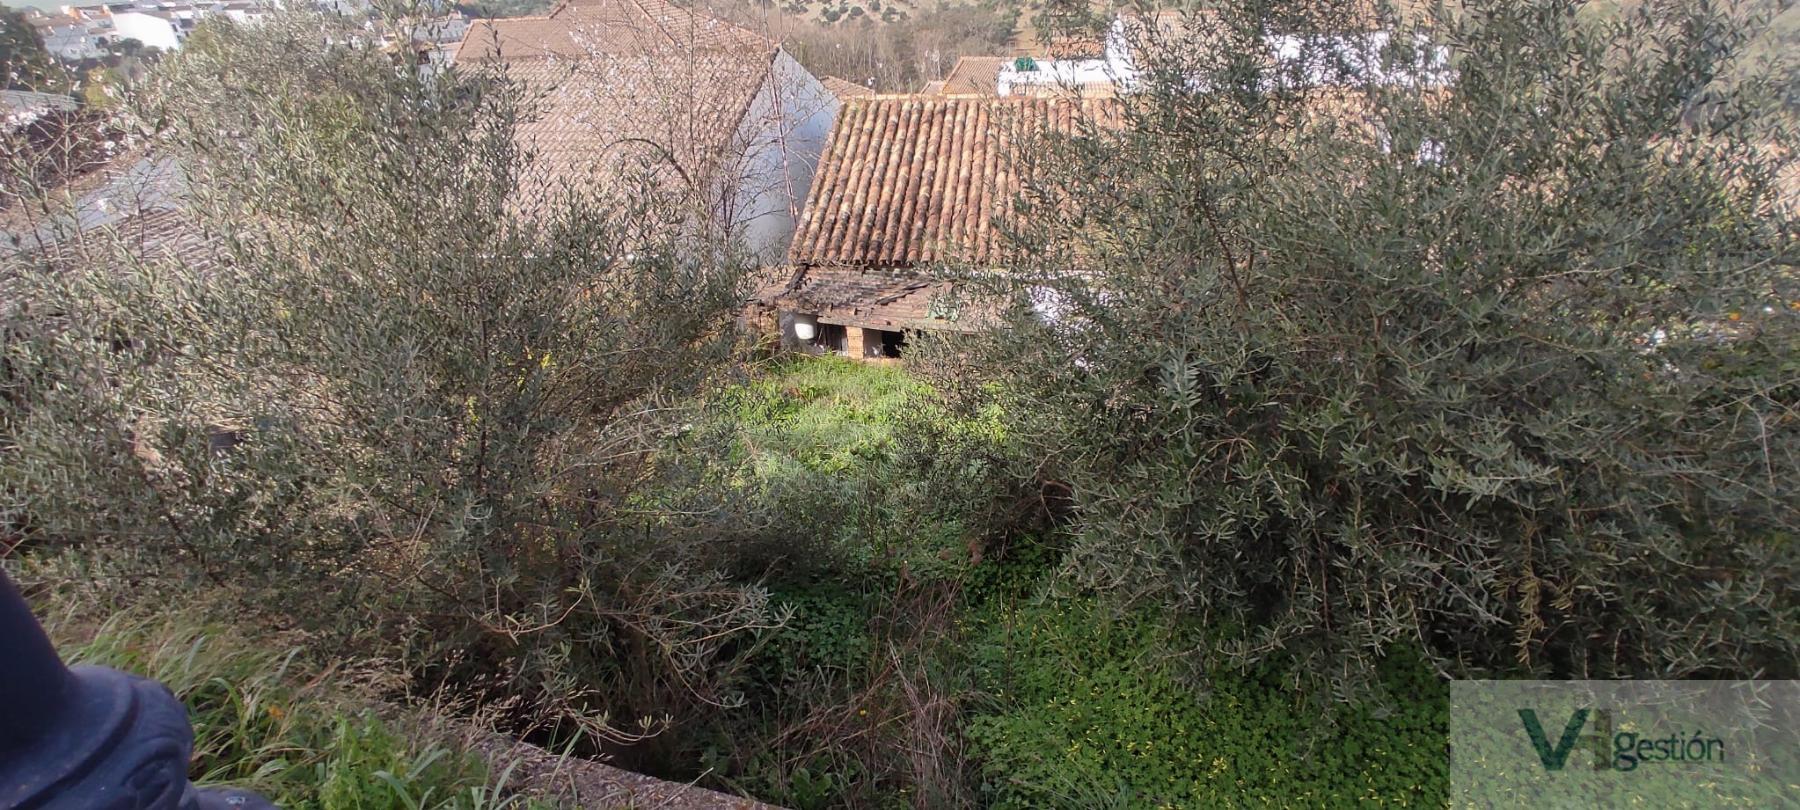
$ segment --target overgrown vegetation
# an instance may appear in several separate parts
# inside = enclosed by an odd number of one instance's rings
[[[1251,63],[1269,29],[1267,15],[1194,18],[1180,34],[1146,36],[1164,81],[1124,101],[1124,125],[1042,145],[1012,272],[977,277],[1006,310],[1007,327],[954,350],[942,379],[965,386],[971,366],[985,373],[969,401],[998,404],[1035,464],[1073,489],[1079,515],[1066,570],[1077,582],[1131,603],[1246,632],[1195,652],[1208,666],[1285,659],[1313,694],[1357,694],[1389,650],[1416,646],[1444,676],[1689,677],[1796,672],[1794,504],[1782,491],[1797,471],[1795,218],[1776,185],[1787,160],[1754,115],[1773,98],[1750,82],[1713,96],[1745,29],[1705,7],[1661,6],[1612,21],[1588,20],[1574,4],[1465,3],[1460,11],[1394,29],[1388,72],[1356,71],[1329,37],[1308,41],[1285,67]],[[1282,24],[1338,32],[1327,3],[1296,12]],[[1456,84],[1436,90],[1433,52],[1412,43],[1440,43]]]
[[[724,723],[699,760],[752,793],[789,806],[1195,806],[1234,801],[1319,803],[1347,794],[1406,807],[1444,802],[1444,688],[1414,656],[1399,652],[1383,665],[1380,693],[1337,708],[1326,723],[1281,681],[1292,672],[1277,661],[1248,672],[1195,673],[1170,653],[1209,639],[1197,625],[1173,628],[1153,615],[1114,611],[1093,595],[1066,593],[1056,572],[1065,550],[1043,493],[1017,489],[1003,478],[1009,441],[997,410],[961,419],[929,406],[935,395],[898,370],[824,357],[781,364],[720,397],[719,426],[732,438],[705,441],[730,447],[736,487],[765,492],[768,504],[804,491],[810,499],[773,524],[793,530],[783,547],[792,557],[768,568],[774,600],[791,613],[750,669],[745,716]],[[929,453],[942,478],[924,474],[917,453]],[[1298,764],[1330,760],[1338,767],[1317,769]]]
[[[994,707],[971,718],[968,731],[972,751],[982,763],[982,790],[996,807],[1203,807],[1250,804],[1319,806],[1355,802],[1400,807],[1442,807],[1447,801],[1447,689],[1411,656],[1400,656],[1383,663],[1378,696],[1337,707],[1323,717],[1284,688],[1288,664],[1276,663],[1240,672],[1220,670],[1196,681],[1168,651],[1209,642],[1206,638],[1171,639],[1157,617],[1111,613],[1090,599],[1075,598],[1003,610],[992,618],[976,652],[976,671]]]
[[[180,160],[192,194],[183,212],[198,243],[189,253],[130,252],[101,232],[66,236],[61,250],[15,261],[7,360],[5,520],[35,554],[77,556],[100,576],[134,577],[148,594],[226,588],[268,619],[305,628],[337,650],[401,661],[422,690],[455,683],[520,698],[520,728],[551,722],[601,741],[626,741],[720,706],[743,637],[771,620],[762,588],[719,579],[730,539],[684,517],[629,506],[649,474],[643,451],[679,419],[679,398],[724,358],[730,335],[716,327],[737,299],[741,270],[728,251],[703,249],[709,233],[684,200],[647,177],[628,201],[551,182],[515,144],[514,128],[533,102],[498,75],[399,71],[375,44],[325,47],[311,31],[323,22],[302,17],[229,32],[196,33],[142,102],[164,150]]]
[[[326,47],[308,18],[193,39],[154,75],[133,122],[184,165],[191,239],[178,254],[138,251],[128,228],[68,233],[55,251],[7,254],[0,278],[0,532],[38,591],[103,597],[118,619],[56,632],[75,654],[164,677],[195,707],[203,735],[197,775],[265,790],[294,806],[384,806],[405,791],[445,807],[482,806],[503,776],[325,691],[355,670],[370,695],[402,705],[454,692],[527,739],[798,808],[1444,804],[1445,677],[1794,677],[1799,663],[1792,490],[1798,453],[1794,208],[1780,196],[1792,141],[1762,113],[1783,88],[1751,72],[1720,82],[1745,44],[1743,21],[1684,3],[1607,17],[1568,3],[1469,3],[1399,25],[1387,54],[1415,79],[1369,81],[1327,36],[1296,40],[1329,81],[1262,58],[1270,33],[1352,30],[1348,5],[1241,3],[1148,37],[1146,85],[1118,103],[1123,123],[1029,144],[1029,185],[1006,274],[940,269],[1007,324],[982,336],[918,340],[905,369],[822,358],[750,359],[734,351],[744,269],[689,196],[645,166],[610,188],[571,187],[548,178],[513,136],[537,112],[531,94],[495,72],[416,73],[351,36]],[[198,618],[144,612],[198,590],[215,609]]]
[[[286,649],[244,636],[243,629],[199,617],[200,610],[151,610],[141,604],[110,610],[66,592],[51,592],[37,602],[47,628],[67,663],[106,666],[148,676],[167,686],[186,705],[196,734],[191,776],[199,785],[249,788],[291,810],[523,810],[533,805],[509,795],[505,765],[494,771],[445,731],[434,731],[417,719],[402,722],[378,716],[350,684],[357,674],[340,670],[312,671],[303,648]]]

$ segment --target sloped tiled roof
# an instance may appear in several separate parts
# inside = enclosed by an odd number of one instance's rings
[[[942,94],[997,94],[998,76],[1002,66],[1012,61],[1011,57],[965,56],[960,58],[935,92]]]
[[[767,63],[743,59],[723,59],[694,64],[648,56],[597,56],[576,61],[542,60],[508,61],[507,74],[541,91],[539,117],[520,126],[520,142],[538,155],[539,167],[552,177],[567,180],[605,180],[625,161],[640,157],[672,165],[688,180],[696,183],[727,154],[734,134],[765,74]]]
[[[852,81],[834,76],[824,75],[818,77],[821,83],[841,101],[854,97],[867,96],[876,94],[874,90],[865,86]]]
[[[77,230],[55,233],[42,232],[22,237],[14,235],[0,246],[0,254],[10,259],[0,267],[0,317],[12,317],[22,311],[18,305],[26,303],[14,286],[21,278],[12,274],[34,264],[45,268],[102,267],[123,271],[138,262],[174,265],[181,272],[204,275],[214,268],[219,250],[199,222],[183,211],[167,207],[147,207],[131,211],[110,221]]]
[[[121,258],[116,251],[121,251],[133,260],[147,262],[172,262],[197,273],[212,267],[217,256],[216,249],[200,223],[189,213],[174,207],[155,206],[131,210],[111,221],[60,235],[56,240],[38,244],[31,239],[20,243],[16,248],[25,253],[36,253],[55,263],[113,264]]]
[[[28,113],[42,110],[73,111],[80,104],[70,95],[16,90],[0,90],[0,110],[8,114]]]
[[[212,267],[217,254],[210,237],[190,214],[174,208],[158,207],[136,211],[109,225],[102,227],[111,231],[123,247],[141,261],[173,261],[191,271],[200,272]]]
[[[538,118],[520,127],[522,144],[539,155],[542,180],[590,183],[614,178],[622,160],[644,159],[666,165],[696,188],[726,153],[767,74],[779,46],[775,42],[740,27],[677,7],[664,0],[567,0],[545,16],[483,21],[473,26],[457,50],[458,63],[500,60],[509,75],[534,91]]]
[[[115,223],[138,212],[175,207],[185,193],[186,177],[173,157],[138,149],[116,155],[49,190],[41,199],[7,201],[11,204],[0,210],[0,235],[7,248],[31,249],[72,230],[85,230]]]
[[[1020,189],[1019,164],[1010,150],[1034,134],[1049,131],[1074,134],[1082,120],[1116,121],[1117,102],[1103,99],[903,95],[850,99],[844,106],[830,136],[801,223],[790,249],[790,262],[799,265],[853,265],[899,267],[942,260],[995,261],[1002,257],[996,221],[1009,218],[1013,199]]]

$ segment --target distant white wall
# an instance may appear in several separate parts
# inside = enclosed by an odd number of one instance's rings
[[[1440,87],[1448,84],[1454,79],[1448,63],[1448,49],[1422,39],[1412,44],[1417,60],[1414,64],[1395,63],[1385,58],[1390,42],[1390,34],[1384,30],[1360,34],[1306,38],[1282,35],[1264,38],[1278,63],[1289,71],[1284,80],[1306,87],[1350,81],[1390,85]]]
[[[1072,89],[1102,87],[1129,89],[1135,85],[1138,72],[1134,62],[1126,24],[1123,17],[1114,20],[1108,30],[1101,58],[1017,60],[1003,64],[998,72],[996,93],[1003,96],[1026,92],[1026,88],[1053,88]],[[1023,62],[1029,69],[1019,69]]]
[[[111,37],[115,41],[122,41],[126,39],[136,39],[145,46],[171,51],[179,48],[180,41],[175,24],[170,20],[154,15],[138,12],[123,12],[112,14],[113,30]]]
[[[1280,71],[1271,80],[1304,87],[1353,82],[1426,86],[1442,86],[1452,81],[1447,49],[1424,42],[1416,43],[1420,61],[1411,65],[1391,64],[1383,58],[1391,37],[1385,30],[1353,34],[1304,38],[1287,35],[1268,35],[1263,40]],[[1134,52],[1134,36],[1142,34],[1141,23],[1128,23],[1124,16],[1114,19],[1106,35],[1101,58],[1018,60],[1001,65],[997,78],[997,94],[1003,96],[1027,92],[1032,88],[1056,88],[1073,89],[1109,86],[1122,93],[1137,90],[1142,72]],[[1163,28],[1162,36],[1176,36],[1175,32]],[[1026,64],[1031,69],[1021,70],[1019,64]]]
[[[841,103],[816,77],[783,50],[777,51],[763,84],[752,101],[736,135],[744,156],[734,181],[733,225],[739,228],[748,248],[766,263],[782,262],[794,232],[798,214],[804,206],[824,145]]]
[[[1110,87],[1123,86],[1135,79],[1135,72],[1128,74],[1122,72],[1130,68],[1122,68],[1106,59],[1072,59],[1068,60],[1037,60],[1030,70],[1020,70],[1017,61],[1002,65],[998,74],[996,91],[999,96],[1006,96],[1024,92],[1026,87],[1076,89],[1092,87]]]

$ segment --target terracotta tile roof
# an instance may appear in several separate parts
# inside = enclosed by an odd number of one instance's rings
[[[552,181],[605,182],[628,162],[647,158],[653,164],[664,164],[697,185],[729,155],[741,121],[769,69],[767,61],[745,58],[725,58],[697,62],[651,56],[600,57],[571,61],[537,59],[507,62],[507,73],[538,92],[539,117],[518,127],[522,144],[537,154],[540,170]]]
[[[538,180],[546,183],[607,181],[617,177],[621,162],[646,159],[698,188],[726,154],[778,51],[778,43],[744,29],[676,6],[664,0],[567,0],[545,16],[482,21],[472,27],[456,53],[459,64],[498,59],[509,74],[536,94],[538,118],[519,127],[522,142],[540,157]]]
[[[176,263],[191,271],[203,271],[211,267],[218,256],[216,247],[199,222],[187,213],[173,208],[152,208],[135,212],[103,228],[110,230],[133,256],[145,261],[168,261]]]
[[[777,43],[746,29],[675,6],[665,0],[568,0],[543,16],[484,20],[473,23],[458,48],[455,59],[459,63],[499,57],[508,60],[551,57],[582,57],[598,53],[616,56],[653,54],[674,48],[683,49],[773,52]]]
[[[958,59],[957,63],[946,76],[936,91],[941,94],[980,94],[997,95],[998,75],[1002,66],[1012,61],[1012,57],[965,56]]]
[[[1001,241],[994,222],[1009,217],[1013,196],[1020,189],[1019,164],[1008,154],[1015,144],[1039,131],[1075,132],[1081,120],[1116,121],[1119,108],[1114,100],[1075,98],[889,95],[847,100],[830,135],[803,217],[790,249],[790,262],[797,265],[852,265],[898,267],[944,260],[991,262],[1001,258]]]
[[[11,316],[20,311],[15,305],[24,301],[13,286],[17,281],[15,274],[29,264],[48,269],[59,269],[73,266],[114,268],[123,271],[136,262],[168,263],[184,272],[204,274],[214,267],[219,254],[217,245],[197,221],[184,212],[174,208],[156,207],[135,210],[108,222],[74,231],[55,234],[45,232],[7,239],[0,252],[10,260],[0,267],[0,316]]]
[[[821,83],[841,101],[856,97],[867,96],[876,94],[874,90],[856,82],[834,76],[824,75],[818,77]]]

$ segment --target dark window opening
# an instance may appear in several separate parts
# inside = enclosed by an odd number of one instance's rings
[[[819,324],[817,328],[817,335],[813,341],[814,345],[826,351],[839,354],[847,353],[847,331],[845,326],[832,324]]]
[[[872,357],[895,358],[901,358],[906,342],[905,333],[901,331],[868,330],[870,339],[865,339],[868,356]]]

